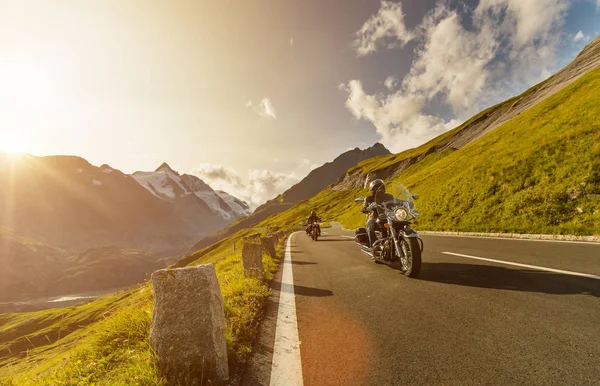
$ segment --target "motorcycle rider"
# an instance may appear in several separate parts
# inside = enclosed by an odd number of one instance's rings
[[[377,220],[379,217],[379,212],[377,208],[369,209],[370,204],[374,203],[381,204],[395,199],[391,194],[386,193],[384,180],[376,179],[369,184],[370,191],[369,195],[365,198],[363,208],[361,209],[361,213],[370,214],[370,215],[367,221],[366,227],[369,239],[369,247],[372,248],[373,244],[377,241],[377,237],[374,231],[379,227]],[[387,237],[387,229],[381,225],[380,229],[384,238]]]
[[[320,226],[318,223],[322,220],[316,215],[316,211],[313,209],[307,221],[308,225],[308,226],[306,230],[307,235],[310,235],[310,233],[312,229],[312,223],[316,221],[317,232],[318,230],[318,236],[321,236],[321,231]]]

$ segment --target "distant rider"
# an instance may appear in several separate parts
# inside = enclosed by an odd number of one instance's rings
[[[387,237],[387,232],[386,228],[382,226],[380,228],[376,221],[379,217],[379,213],[377,208],[369,209],[369,205],[376,201],[377,204],[381,204],[395,199],[391,194],[386,193],[384,181],[380,179],[375,179],[370,184],[370,194],[365,198],[364,205],[361,212],[366,214],[370,214],[366,224],[369,240],[369,247],[372,248],[373,244],[378,240],[375,232],[379,227],[384,237]]]
[[[316,214],[316,210],[312,210],[310,215],[307,221],[308,225],[307,229],[306,230],[307,235],[311,235],[310,234],[312,227],[312,223],[316,221],[316,225],[318,232],[318,237],[319,235],[320,237],[321,233],[320,225],[318,224],[321,220]]]

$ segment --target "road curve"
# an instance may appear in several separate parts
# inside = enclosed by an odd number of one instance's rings
[[[359,251],[351,238],[352,233],[331,227],[316,243],[300,232],[292,236],[290,247],[302,373],[301,385],[382,385],[421,384],[426,385],[505,384],[600,384],[600,280],[591,277],[600,275],[600,245],[592,244],[438,236],[424,236],[423,269],[419,279],[410,279],[388,266],[375,264]],[[280,284],[276,278],[274,292],[242,384],[249,385],[269,385],[272,368]],[[543,268],[591,275],[586,277],[548,271]],[[509,263],[540,267],[536,270]]]

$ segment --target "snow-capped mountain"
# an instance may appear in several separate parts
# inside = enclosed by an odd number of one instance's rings
[[[182,180],[181,176],[176,172],[167,164],[164,163],[153,172],[141,172],[139,171],[132,174],[132,177],[143,187],[157,197],[165,200],[170,201],[179,197],[185,197],[193,194],[190,189]]]
[[[207,184],[199,178],[195,176],[187,174],[181,175],[164,162],[155,172],[136,172],[131,176],[142,186],[155,196],[163,200],[172,202],[179,201],[183,198],[187,198],[188,201],[195,201],[202,202],[202,206],[207,206],[213,214],[228,223],[241,216],[247,215],[252,212],[246,203],[232,196],[225,192],[216,192]]]
[[[246,202],[239,199],[222,190],[219,190],[215,192],[237,213],[237,217],[245,216],[249,216],[253,212],[249,206]]]
[[[227,223],[213,213],[204,202],[194,203],[183,200],[171,202],[159,198],[142,187],[137,180],[107,165],[93,166],[83,158],[71,156],[55,156],[39,157],[24,155],[17,157],[0,157],[0,202],[10,203],[10,216],[0,216],[0,225],[12,230],[19,235],[74,252],[81,252],[91,248],[113,245],[118,247],[142,249],[152,251],[176,250],[185,248],[201,235],[205,235],[221,228]]]
[[[207,184],[199,178],[193,175],[183,174],[182,179],[195,195],[206,203],[214,213],[219,215],[226,220],[233,220],[241,215],[236,211],[225,201]]]

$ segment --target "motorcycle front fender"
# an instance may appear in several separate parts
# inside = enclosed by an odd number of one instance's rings
[[[419,235],[415,232],[413,230],[413,232],[409,234],[405,233],[407,232],[401,231],[402,236],[406,238],[419,238]]]
[[[417,238],[418,240],[419,236],[418,233],[410,227],[411,226],[407,223],[404,227],[399,230],[402,236],[406,238]]]

